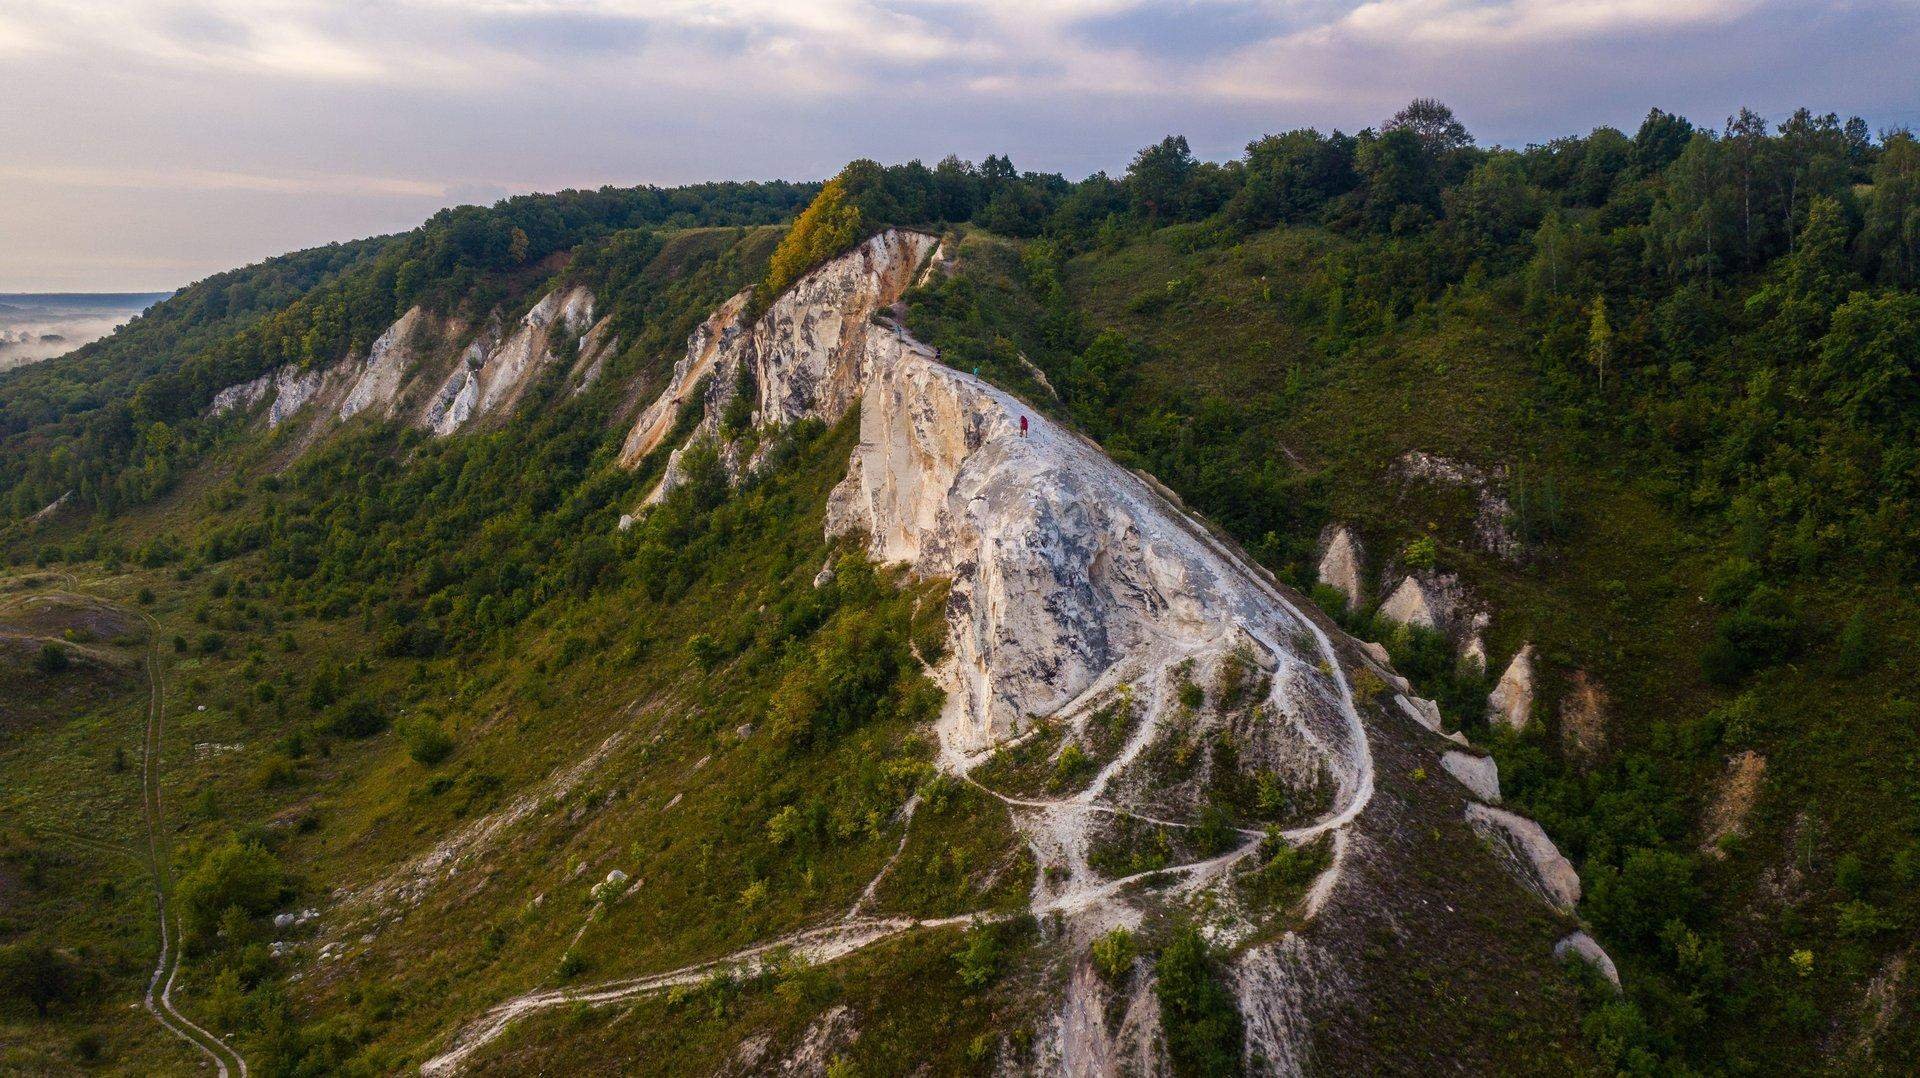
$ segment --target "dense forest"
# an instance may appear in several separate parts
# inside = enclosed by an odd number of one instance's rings
[[[1589,881],[1582,914],[1622,964],[1624,995],[1590,983],[1581,1034],[1601,1070],[1632,1073],[1752,1073],[1836,1065],[1859,997],[1920,928],[1920,686],[1898,661],[1920,619],[1920,143],[1910,134],[1801,110],[1775,124],[1747,110],[1710,127],[1655,109],[1632,134],[1607,127],[1523,149],[1483,148],[1443,104],[1418,100],[1374,129],[1265,135],[1232,162],[1199,161],[1178,135],[1141,149],[1119,177],[1022,173],[1004,156],[888,166],[857,160],[829,181],[561,193],[443,211],[415,232],[298,253],[196,283],[120,332],[66,359],[0,375],[0,536],[15,565],[140,567],[176,584],[197,629],[170,647],[219,669],[238,712],[279,732],[244,797],[262,807],[313,789],[389,730],[423,769],[478,749],[451,736],[451,707],[402,718],[383,699],[476,701],[494,689],[558,714],[599,663],[737,665],[749,684],[701,690],[708,740],[750,715],[791,711],[782,743],[792,759],[842,762],[866,724],[903,775],[925,766],[903,729],[930,707],[906,657],[917,611],[854,560],[839,591],[793,593],[823,553],[779,533],[819,533],[801,495],[824,492],[850,431],[796,430],[772,454],[802,473],[730,490],[715,460],[692,453],[682,491],[629,532],[611,526],[661,472],[660,453],[632,473],[612,467],[632,401],[611,383],[575,397],[542,385],[518,424],[449,439],[356,426],[270,476],[255,430],[205,413],[216,390],[286,364],[313,366],[358,353],[411,305],[468,319],[523,310],[557,279],[591,283],[622,332],[621,376],[657,379],[705,312],[744,287],[763,306],[811,267],[890,225],[952,236],[957,271],[910,294],[906,322],[953,366],[982,373],[1154,474],[1305,592],[1324,525],[1355,522],[1393,567],[1458,572],[1495,607],[1495,652],[1539,640],[1561,688],[1590,671],[1611,686],[1615,716],[1604,750],[1584,751],[1553,732],[1491,731],[1482,714],[1495,670],[1466,667],[1436,635],[1395,630],[1320,593],[1355,634],[1388,641],[1396,664],[1498,757],[1510,800],[1544,822]],[[294,885],[270,838],[209,809],[182,882],[198,953],[274,1074],[378,1067],[379,1005],[356,999],[358,1025],[300,1021],[263,954],[257,923]],[[1449,511],[1380,495],[1383,465],[1412,447],[1476,452],[1505,475],[1517,556],[1487,556]],[[754,849],[772,879],[859,833],[905,795],[871,765],[853,780],[867,821],[832,819],[818,790],[795,802],[808,827]],[[1765,754],[1774,791],[1747,839],[1703,843],[1699,821],[1730,754]],[[267,673],[281,626],[299,624],[299,678]],[[660,862],[708,869],[713,839]],[[69,492],[72,508],[52,527],[29,518]],[[440,794],[492,803],[439,772]],[[62,997],[84,997],[83,977],[64,966]],[[317,651],[326,624],[354,643]],[[1172,958],[1204,966],[1197,936]],[[753,773],[773,783],[786,756]]]

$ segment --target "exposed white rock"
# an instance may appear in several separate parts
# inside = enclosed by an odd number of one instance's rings
[[[1526,644],[1516,654],[1488,697],[1490,717],[1494,721],[1515,730],[1523,730],[1530,722],[1534,696],[1533,644]]]
[[[701,379],[713,373],[723,350],[733,351],[737,339],[749,327],[743,315],[751,296],[750,290],[735,295],[708,317],[690,336],[686,355],[677,362],[666,389],[644,410],[626,438],[619,458],[622,466],[632,468],[662,443],[672,428],[681,408],[693,394]]]
[[[1468,803],[1465,817],[1484,836],[1504,846],[1527,871],[1521,877],[1535,891],[1563,910],[1570,912],[1578,905],[1582,892],[1581,882],[1577,872],[1537,822],[1505,810],[1477,803]]]
[[[308,401],[321,392],[326,381],[333,372],[329,370],[315,369],[303,371],[291,366],[283,366],[275,374],[273,399],[268,411],[267,422],[270,428],[277,427],[298,412]]]
[[[1440,597],[1416,576],[1408,576],[1402,580],[1377,612],[1381,618],[1399,624],[1434,630],[1442,630],[1444,623]]]
[[[272,384],[275,371],[270,371],[251,380],[228,386],[218,391],[209,406],[208,414],[214,416],[249,408],[261,401]]]
[[[1441,758],[1442,767],[1483,801],[1497,804],[1501,799],[1497,762],[1490,756],[1474,754],[1450,749]]]
[[[352,385],[339,407],[339,417],[343,420],[369,410],[381,418],[389,418],[405,378],[415,359],[412,343],[426,316],[421,307],[415,306],[407,311],[374,341]]]
[[[38,524],[51,519],[63,507],[70,502],[75,492],[70,490],[63,493],[52,502],[38,510],[29,519],[29,523]]]
[[[475,337],[421,414],[420,424],[437,435],[447,436],[479,416],[510,409],[544,368],[555,360],[548,344],[556,322],[566,333],[581,334],[592,324],[595,298],[586,287],[577,285],[545,295],[521,320],[511,336],[499,341],[497,328],[488,328]]]
[[[1333,529],[1318,567],[1318,582],[1345,594],[1349,606],[1358,606],[1366,600],[1361,568],[1362,554],[1360,544],[1350,528],[1342,524]]]
[[[1476,611],[1466,631],[1466,638],[1461,650],[1462,661],[1472,666],[1478,671],[1484,671],[1488,664],[1484,635],[1490,624],[1490,615],[1483,611]]]
[[[594,297],[585,287],[575,286],[563,292],[548,293],[522,318],[519,329],[487,357],[475,375],[479,385],[479,395],[474,407],[475,413],[484,414],[510,406],[517,401],[540,368],[553,358],[548,348],[549,328],[557,319],[567,332],[579,333],[591,322]]]
[[[209,416],[250,409],[271,395],[272,400],[267,417],[268,427],[277,427],[320,391],[330,371],[320,369],[304,370],[293,363],[276,368],[254,379],[224,388],[216,394],[208,410]]]
[[[1559,959],[1576,958],[1594,967],[1611,984],[1617,989],[1622,985],[1616,965],[1600,944],[1584,931],[1575,931],[1557,942],[1553,949],[1554,956]]]
[[[572,373],[575,383],[575,393],[583,392],[597,382],[608,358],[618,352],[620,345],[619,339],[611,332],[611,316],[604,316],[578,340],[578,356]]]
[[[1444,733],[1442,715],[1437,704],[1432,700],[1400,694],[1395,697],[1397,703],[1403,711],[1421,725],[1436,733]]]

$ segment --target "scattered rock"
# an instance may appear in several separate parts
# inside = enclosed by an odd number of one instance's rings
[[[1345,596],[1349,607],[1359,606],[1366,598],[1361,569],[1363,555],[1359,542],[1349,527],[1341,525],[1333,528],[1326,542],[1325,550],[1318,567],[1318,582],[1340,592]]]
[[[1497,804],[1501,799],[1497,763],[1491,756],[1477,755],[1450,749],[1441,758],[1442,767],[1483,801]]]
[[[1466,631],[1466,637],[1461,649],[1462,661],[1483,672],[1488,666],[1488,659],[1484,637],[1486,631],[1490,625],[1490,616],[1484,611],[1475,611]]]
[[[830,556],[813,579],[812,585],[816,590],[832,584],[836,577],[832,559]]]
[[[1530,723],[1534,694],[1533,645],[1526,643],[1514,657],[1488,697],[1490,719],[1513,730],[1523,730]]]
[[[1575,931],[1557,942],[1553,949],[1554,956],[1563,961],[1573,957],[1594,967],[1616,990],[1621,984],[1616,965],[1600,944],[1584,931]]]
[[[1522,878],[1536,892],[1564,911],[1573,912],[1580,899],[1583,890],[1578,874],[1537,822],[1508,811],[1477,803],[1468,803],[1465,817],[1482,835],[1502,845],[1531,870]]]

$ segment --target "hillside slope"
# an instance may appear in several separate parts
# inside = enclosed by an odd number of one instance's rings
[[[133,1003],[161,954],[155,890],[173,913],[175,1008],[228,1042],[252,1073],[886,1073],[1345,1072],[1904,1072],[1913,1055],[1916,798],[1902,450],[1910,288],[1896,228],[1912,143],[1813,118],[1707,134],[1656,111],[1642,130],[1491,152],[1409,128],[1272,136],[1226,166],[1193,162],[1177,139],[1147,148],[1122,180],[856,162],[829,184],[547,195],[445,214],[415,233],[281,266],[315,274],[281,299],[192,288],[152,326],[36,372],[6,431],[0,803],[0,1068],[184,1074],[201,1060]],[[1751,163],[1758,224],[1729,232],[1727,160]]]

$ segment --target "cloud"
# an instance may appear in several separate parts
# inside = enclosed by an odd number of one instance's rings
[[[1203,155],[1227,156],[1261,133],[1306,125],[1352,129],[1378,122],[1414,95],[1446,99],[1485,142],[1537,140],[1606,123],[1631,126],[1654,104],[1712,123],[1745,103],[1777,116],[1799,104],[1865,115],[1876,126],[1920,121],[1920,29],[1915,0],[0,0],[0,146],[0,229],[18,256],[0,270],[19,276],[60,263],[69,283],[96,264],[102,288],[169,287],[172,277],[126,279],[126,266],[182,264],[204,273],[295,245],[404,227],[445,204],[562,187],[735,178],[820,178],[856,155],[889,160],[1010,152],[1021,167],[1079,175],[1122,167],[1136,148],[1178,131]]]
[[[321,194],[441,198],[449,195],[447,184],[387,177],[343,175],[267,175],[212,169],[177,168],[101,167],[69,165],[25,165],[0,163],[0,179],[40,184],[95,189],[263,192],[281,194]]]

